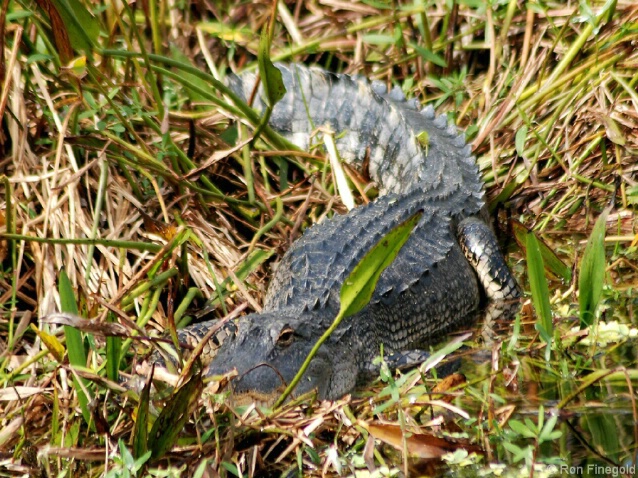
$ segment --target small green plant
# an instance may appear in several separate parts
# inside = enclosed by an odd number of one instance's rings
[[[120,451],[120,456],[115,456],[113,459],[115,466],[108,471],[105,478],[132,478],[142,476],[141,471],[150,457],[151,455],[151,451],[149,451],[137,459],[135,459],[132,453],[128,449],[121,438],[118,443]]]
[[[554,430],[557,420],[557,416],[553,415],[546,422],[544,415],[544,407],[541,405],[538,412],[538,421],[536,425],[531,419],[527,418],[523,421],[512,419],[508,421],[511,430],[508,434],[511,441],[506,441],[502,444],[506,450],[513,454],[512,461],[516,463],[522,460],[525,460],[527,467],[531,468],[536,461],[548,464],[559,464],[563,462],[559,457],[539,457],[538,452],[539,448],[543,443],[554,441],[562,436],[562,431],[558,430]],[[522,448],[515,444],[514,441],[518,441],[523,439],[535,441]]]

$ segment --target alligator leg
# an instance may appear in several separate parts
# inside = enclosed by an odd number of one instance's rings
[[[495,302],[518,298],[521,294],[516,282],[508,268],[500,251],[494,234],[488,225],[477,217],[471,217],[463,220],[459,223],[457,230],[457,236],[462,249],[468,261],[474,269],[487,297],[491,302]]]

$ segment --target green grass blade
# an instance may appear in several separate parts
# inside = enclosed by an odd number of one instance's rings
[[[593,323],[598,305],[602,294],[606,266],[605,261],[605,251],[604,247],[605,227],[609,209],[605,209],[596,222],[586,246],[580,266],[579,283],[579,302],[581,329]]]
[[[86,355],[82,335],[80,331],[70,326],[64,326],[68,357],[71,365],[83,368],[86,367]],[[65,271],[61,271],[58,285],[62,312],[66,312],[79,316],[79,312],[77,306],[73,287]],[[74,384],[83,416],[89,425],[92,423],[90,411],[88,407],[89,400],[81,386],[87,387],[88,382],[82,379],[82,386],[76,377],[74,378]]]
[[[122,341],[121,337],[111,336],[106,336],[106,372],[109,379],[117,382],[119,379],[119,372],[120,354],[122,345]],[[113,313],[109,313],[107,316],[107,322],[116,322],[115,317]]]
[[[80,331],[70,326],[64,326],[68,356],[71,364],[77,366],[86,367],[86,356],[82,336]],[[61,271],[59,279],[59,290],[62,312],[70,313],[79,316],[79,312],[77,306],[75,297],[73,287],[65,271]]]
[[[544,272],[544,265],[537,238],[533,232],[529,232],[526,237],[528,274],[529,278],[533,304],[538,318],[536,328],[545,342],[550,344],[553,334],[553,328],[552,315],[550,306],[548,285]]]

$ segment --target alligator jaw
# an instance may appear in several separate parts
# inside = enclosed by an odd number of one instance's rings
[[[266,401],[288,385],[293,379],[318,338],[325,329],[313,311],[277,311],[258,314],[252,314],[241,319],[237,336],[227,339],[208,369],[207,376],[222,375],[234,367],[239,375],[232,383],[233,389],[238,396],[246,395],[258,397],[260,402]],[[330,340],[320,348],[294,392],[295,396],[316,389],[320,398],[333,397],[332,386],[334,367],[334,340]],[[338,330],[334,335],[339,338]]]

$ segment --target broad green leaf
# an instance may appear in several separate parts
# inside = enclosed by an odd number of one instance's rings
[[[533,452],[533,449],[530,445],[522,449],[512,443],[506,441],[503,444],[504,448],[513,453],[513,462],[517,462],[532,456]]]
[[[86,357],[81,332],[75,328],[68,326],[64,326],[68,356],[69,356],[69,362],[73,365],[84,367],[86,366]],[[79,312],[77,306],[73,287],[65,271],[61,271],[59,278],[59,292],[62,312],[67,312],[79,317]]]
[[[42,62],[51,61],[53,58],[53,56],[48,54],[41,53],[38,53],[28,56],[26,63],[27,64]]]
[[[133,433],[133,455],[136,459],[145,455],[148,450],[148,424],[150,397],[150,390],[152,382],[152,370],[140,394],[139,403],[135,419],[135,423]]]
[[[283,82],[281,73],[270,60],[270,52],[271,38],[269,34],[269,30],[266,24],[262,30],[258,53],[258,66],[265,96],[264,100],[271,109],[283,97],[286,92]]]
[[[64,326],[64,330],[66,339],[67,352],[71,366],[86,367],[86,357],[81,331],[69,326]],[[78,316],[79,312],[77,306],[73,287],[69,279],[64,270],[60,271],[58,286],[62,312],[66,312]],[[82,414],[88,424],[93,427],[93,423],[88,405],[89,401],[79,381],[74,376],[74,387],[76,391]],[[80,379],[83,386],[88,386],[88,381]]]
[[[191,407],[197,400],[203,388],[201,371],[192,376],[185,384],[175,391],[153,425],[152,429],[148,438],[148,448],[151,450],[153,459],[157,459],[163,456],[175,443],[179,434],[188,420]]]
[[[100,31],[100,25],[98,21],[86,8],[79,0],[50,0],[55,6],[63,20],[71,44],[76,51],[83,51],[90,52],[97,41]]]
[[[533,303],[538,319],[536,327],[545,343],[550,343],[553,335],[553,330],[552,315],[550,306],[548,285],[544,272],[544,268],[543,259],[540,250],[538,240],[533,232],[529,232],[526,237],[528,273]]]
[[[565,264],[545,242],[537,237],[537,241],[546,270],[567,283],[571,282],[572,275],[571,268]],[[519,245],[524,250],[528,249],[527,248],[526,242],[529,231],[523,224],[515,220],[512,223],[512,231],[513,229],[515,239]]]
[[[423,212],[419,212],[393,229],[373,247],[355,267],[343,283],[340,294],[341,305],[340,316],[342,312],[345,317],[356,314],[369,303],[381,273],[391,264],[421,218]]]
[[[210,91],[212,86],[202,78],[187,72],[182,72],[181,74],[184,82],[194,86],[197,88],[193,88],[188,86],[185,88],[185,92],[194,104],[198,104],[197,108],[204,110],[210,109],[210,106],[200,106],[203,105],[207,105],[206,96],[199,93],[199,90]],[[179,49],[173,44],[171,44],[171,57],[177,61],[186,64],[190,64],[191,62],[189,58]]]
[[[28,18],[34,15],[32,11],[26,10],[17,10],[19,11],[15,11],[7,13],[5,18],[7,25],[11,23],[14,23],[25,18]]]
[[[384,46],[395,45],[395,39],[393,35],[385,34],[365,34],[361,36],[364,43],[375,45]]]
[[[371,298],[382,271],[389,266],[418,223],[423,213],[419,211],[404,222],[398,225],[382,238],[378,242],[363,258],[354,268],[342,285],[340,295],[341,303],[339,312],[331,325],[315,344],[309,353],[298,372],[279,398],[272,408],[278,408],[296,387],[309,365],[321,346],[337,328],[343,318],[355,314],[368,304]]]
[[[605,127],[607,137],[614,143],[620,146],[624,146],[626,143],[626,139],[622,131],[615,120],[610,116],[602,114],[601,119]]]
[[[606,268],[604,242],[606,221],[609,213],[609,208],[605,209],[596,222],[590,237],[587,243],[580,266],[579,283],[579,300],[581,329],[593,323],[602,292]]]
[[[540,442],[549,441],[557,438],[561,436],[562,434],[561,430],[553,431],[556,424],[558,416],[552,415],[547,421],[544,426],[538,438]]]
[[[207,470],[208,463],[208,459],[203,459],[198,466],[194,474],[193,473],[193,478],[202,478],[204,477]],[[208,476],[208,474],[205,475]]]

